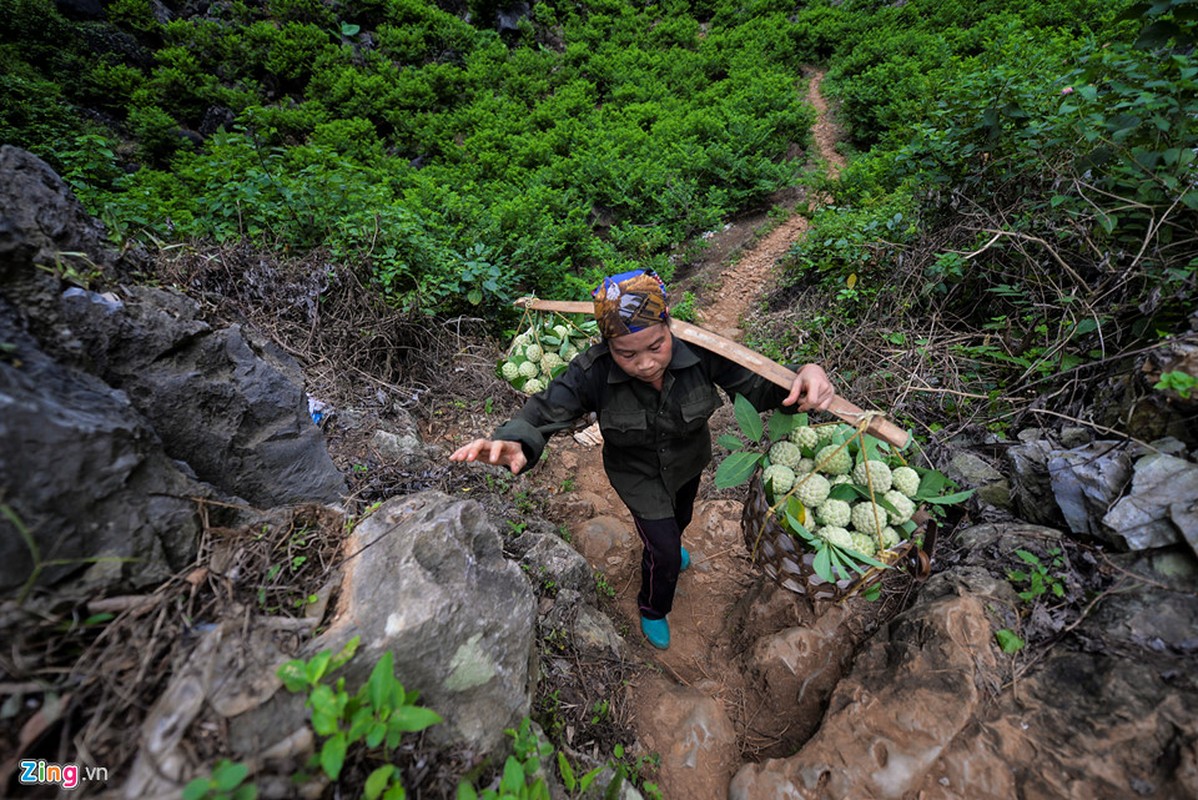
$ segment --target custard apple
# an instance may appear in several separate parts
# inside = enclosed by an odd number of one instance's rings
[[[815,467],[815,462],[813,459],[804,457],[798,463],[795,467],[796,474],[802,474],[814,471]]]
[[[524,356],[530,361],[537,362],[544,356],[544,349],[538,344],[529,344],[524,352]]]
[[[816,531],[816,535],[837,546],[851,549],[853,545],[851,536],[848,530],[842,527],[836,526],[825,526],[820,528]]]
[[[900,536],[894,527],[886,526],[882,531],[879,537],[881,544],[881,549],[886,550],[897,546],[900,542]]]
[[[851,518],[850,504],[846,501],[834,499],[828,499],[815,508],[815,519],[823,525],[839,527],[846,527],[850,524]]]
[[[815,430],[808,426],[799,426],[791,430],[788,438],[793,443],[800,446],[802,448],[813,449],[817,447],[819,443],[819,437]]]
[[[900,492],[908,497],[913,498],[918,492],[920,481],[920,476],[912,467],[900,466],[892,471],[892,488]]]
[[[851,522],[855,530],[871,535],[877,535],[887,523],[888,518],[886,509],[879,505],[868,501],[864,501],[853,506],[851,513]]]
[[[522,388],[525,393],[530,394],[535,394],[543,390],[545,386],[541,380],[537,378],[531,378],[525,382]]]
[[[809,473],[800,482],[795,494],[802,504],[809,508],[815,508],[827,499],[831,488],[829,481],[823,476],[817,473]]]
[[[814,459],[819,470],[830,475],[847,475],[852,469],[852,462],[847,447],[839,445],[827,445],[818,451]]]
[[[892,489],[884,494],[883,498],[893,506],[898,512],[897,514],[892,511],[889,515],[889,520],[891,525],[899,525],[910,520],[915,511],[915,503],[900,491]]]
[[[856,465],[852,473],[853,482],[861,486],[871,488],[875,494],[883,494],[892,488],[892,474],[890,468],[885,463],[875,460],[869,460]]]
[[[779,441],[770,448],[768,455],[771,464],[781,464],[792,469],[798,464],[801,458],[801,453],[798,446],[788,441]]]
[[[877,551],[875,540],[870,535],[859,532],[854,532],[850,534],[853,544],[851,549],[863,555],[871,557],[875,555]]]
[[[543,355],[539,362],[540,369],[543,374],[547,376],[552,374],[553,370],[564,363],[561,357],[554,353],[550,352]]]
[[[527,361],[519,365],[518,370],[520,375],[526,378],[535,378],[539,373],[538,365],[532,361]]]
[[[816,432],[819,442],[825,444],[831,441],[835,434],[839,426],[835,424],[826,424],[813,427],[813,430]]]
[[[502,364],[501,368],[501,372],[504,379],[510,382],[518,378],[520,374],[518,365],[510,360]]]
[[[763,471],[763,483],[771,489],[772,494],[776,498],[788,492],[793,486],[795,479],[795,473],[791,468],[782,464],[772,464]]]

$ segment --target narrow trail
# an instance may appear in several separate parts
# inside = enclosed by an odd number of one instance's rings
[[[808,220],[797,213],[768,233],[734,265],[721,274],[714,300],[698,308],[698,324],[737,341],[741,335],[740,323],[752,304],[760,298],[763,289],[771,282],[776,264],[795,241],[803,236],[808,228]],[[812,131],[812,138],[829,177],[836,178],[846,162],[835,148],[839,133],[830,117],[827,103],[819,89],[825,74],[819,70],[810,75],[806,101],[817,111],[817,119]]]
[[[644,749],[662,754],[660,782],[669,797],[724,798],[731,775],[743,761],[780,754],[792,744],[795,710],[769,707],[753,683],[745,651],[761,633],[799,624],[803,613],[792,595],[748,620],[745,599],[759,584],[759,569],[751,563],[740,532],[741,502],[716,498],[708,478],[703,479],[693,521],[684,534],[684,543],[692,554],[692,567],[680,578],[671,619],[672,644],[663,652],[649,646],[640,633],[636,596],[639,586],[639,544],[632,533],[632,519],[607,482],[597,450],[562,436],[541,475],[552,491],[567,484],[572,490],[556,496],[560,518],[568,524],[575,545],[611,589],[617,625],[636,656],[655,668],[625,689],[632,724]],[[740,321],[775,278],[776,262],[808,229],[808,221],[797,213],[768,233],[734,264],[725,267],[698,306],[698,323],[733,339],[741,338]],[[808,101],[819,114],[812,135],[828,174],[836,176],[845,162],[835,150],[836,132],[820,89],[822,71],[809,75]],[[723,755],[723,763],[706,763],[694,738],[696,728],[738,742],[739,760]]]

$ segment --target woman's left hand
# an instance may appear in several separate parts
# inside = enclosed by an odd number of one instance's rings
[[[799,401],[799,411],[820,410],[826,410],[831,403],[836,394],[835,390],[823,368],[816,364],[806,364],[797,373],[788,395],[783,401],[783,405],[791,405]]]

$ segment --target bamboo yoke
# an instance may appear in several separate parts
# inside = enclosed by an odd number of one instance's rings
[[[793,371],[728,338],[678,319],[670,318],[671,330],[678,338],[722,355],[780,386],[790,388],[796,376]],[[909,442],[909,434],[885,418],[880,412],[863,410],[837,394],[828,409],[829,413],[856,427],[863,426],[867,433],[900,449],[904,449]],[[515,305],[520,308],[565,313],[593,313],[593,304],[585,301],[557,301],[527,297],[516,300]]]

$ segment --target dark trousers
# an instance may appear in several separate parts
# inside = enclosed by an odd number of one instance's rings
[[[694,505],[701,477],[697,476],[680,488],[674,497],[674,517],[649,521],[633,515],[634,524],[643,546],[641,569],[641,587],[638,596],[638,603],[641,615],[652,620],[664,618],[671,610],[681,565],[681,534],[692,519]]]

